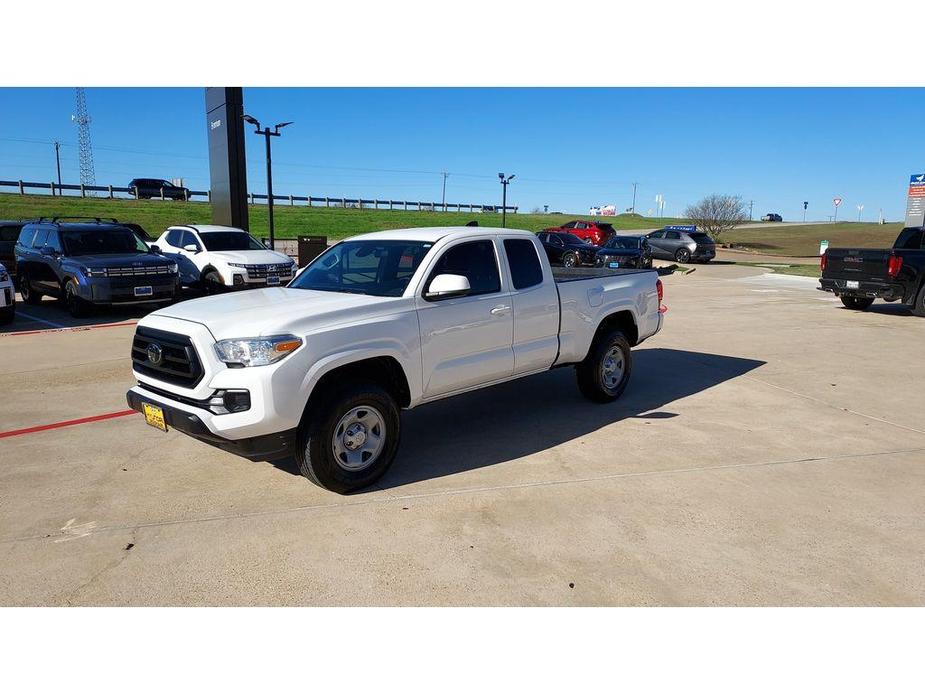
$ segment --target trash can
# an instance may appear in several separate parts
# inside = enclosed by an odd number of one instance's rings
[[[298,263],[300,267],[303,267],[327,249],[327,237],[322,235],[314,236],[298,236]]]

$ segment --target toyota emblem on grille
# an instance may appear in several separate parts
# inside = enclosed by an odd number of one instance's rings
[[[148,346],[146,351],[147,357],[151,364],[157,366],[163,361],[163,351],[160,345],[156,343],[150,343]]]

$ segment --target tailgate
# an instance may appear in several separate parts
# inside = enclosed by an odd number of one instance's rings
[[[876,279],[889,280],[888,264],[891,251],[882,249],[857,249],[831,248],[826,251],[826,268],[822,275],[826,279]]]

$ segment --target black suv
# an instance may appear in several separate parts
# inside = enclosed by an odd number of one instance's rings
[[[94,305],[153,303],[168,303],[174,299],[179,289],[177,262],[151,250],[134,231],[121,224],[97,221],[91,222],[63,223],[56,220],[26,223],[23,227],[15,246],[19,288],[23,301],[29,304],[38,304],[44,294],[64,299],[69,312],[76,317],[87,316]]]
[[[189,200],[190,192],[188,188],[177,186],[169,181],[161,179],[141,178],[136,178],[129,183],[128,188],[135,191],[137,198],[144,199],[160,198],[163,192],[163,198],[175,200]]]
[[[12,221],[0,220],[0,264],[4,265],[10,275],[15,277],[16,268],[14,248],[22,228],[26,222],[20,221]]]

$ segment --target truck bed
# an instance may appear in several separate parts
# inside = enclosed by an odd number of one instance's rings
[[[637,269],[633,268],[619,269],[578,267],[574,268],[568,268],[552,266],[551,270],[556,283],[563,283],[592,278],[609,277],[616,277],[657,271],[653,268]]]

